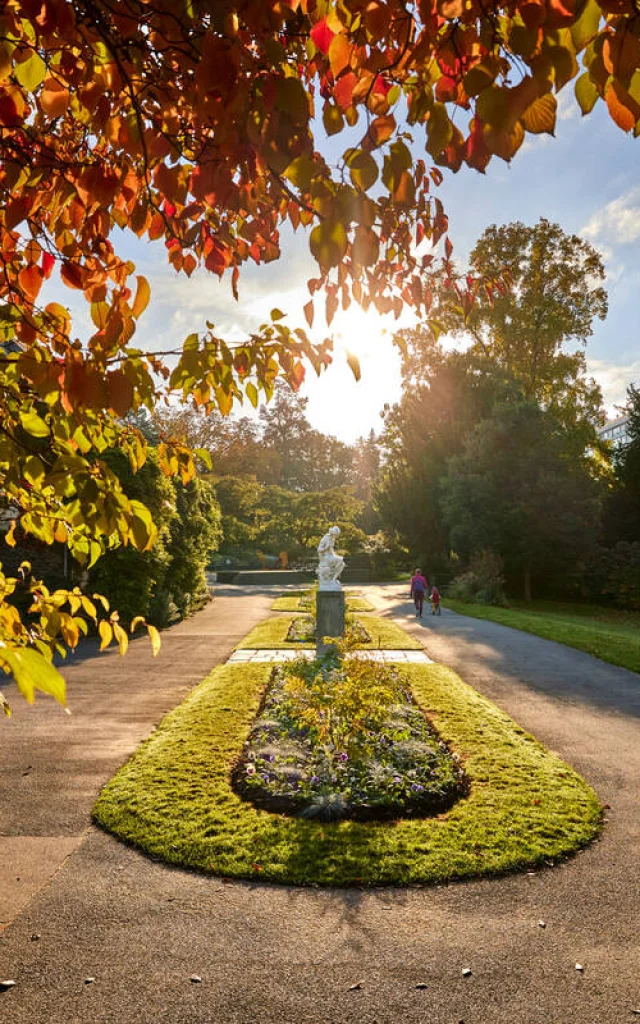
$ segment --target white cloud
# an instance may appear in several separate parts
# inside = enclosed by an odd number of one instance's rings
[[[598,210],[581,230],[580,233],[603,245],[632,244],[640,239],[640,186],[634,186]]]
[[[558,94],[557,111],[557,121],[564,121],[577,120],[579,116],[579,107],[572,89],[564,89]]]
[[[587,370],[596,380],[602,389],[605,408],[609,417],[614,418],[619,414],[616,407],[624,405],[626,401],[626,392],[630,383],[640,383],[640,359],[635,360],[631,363],[623,364],[618,364],[594,358],[587,358]]]

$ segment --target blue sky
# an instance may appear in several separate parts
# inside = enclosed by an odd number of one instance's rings
[[[456,259],[463,260],[487,225],[517,220],[532,224],[542,215],[559,223],[564,230],[581,234],[599,247],[605,258],[610,311],[605,323],[597,322],[587,349],[588,368],[602,387],[608,413],[615,414],[615,405],[623,401],[627,383],[640,381],[640,336],[637,305],[640,292],[640,185],[637,174],[640,141],[625,135],[610,121],[602,102],[583,120],[569,84],[560,95],[556,137],[529,135],[510,166],[495,157],[484,175],[463,167],[457,175],[447,174],[439,192],[449,216]],[[178,346],[190,331],[202,331],[206,319],[213,321],[220,336],[238,340],[265,320],[274,305],[288,313],[291,326],[303,325],[302,305],[307,301],[306,279],[316,273],[305,233],[283,235],[282,260],[264,267],[249,267],[241,273],[239,304],[232,299],[229,282],[199,271],[190,278],[176,275],[167,264],[163,244],[113,238],[120,252],[135,260],[138,272],[147,275],[152,289],[151,303],[139,324],[136,341],[141,346],[157,349]],[[398,358],[389,338],[398,325],[392,318],[359,317],[350,312],[345,319],[337,316],[332,327],[337,347],[335,364],[319,379],[309,377],[302,390],[309,398],[308,416],[315,427],[350,441],[381,425],[380,412],[385,402],[395,402],[400,394]],[[67,289],[55,289],[57,298],[74,309],[76,334],[84,338],[92,331],[86,309],[81,309]],[[344,360],[344,346],[356,351],[362,362],[362,380],[356,384]],[[413,322],[408,313],[401,322]]]

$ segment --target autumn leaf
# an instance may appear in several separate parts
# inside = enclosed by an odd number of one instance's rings
[[[136,294],[132,308],[132,314],[136,319],[145,311],[150,299],[150,287],[145,277],[137,275],[137,289]]]

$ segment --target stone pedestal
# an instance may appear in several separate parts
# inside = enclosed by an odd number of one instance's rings
[[[323,637],[340,637],[344,635],[345,629],[345,598],[343,589],[327,590],[318,589],[316,600],[316,649],[318,658],[336,648],[332,645],[323,643]]]

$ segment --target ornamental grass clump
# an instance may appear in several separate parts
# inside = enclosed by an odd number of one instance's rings
[[[395,668],[347,657],[310,662],[302,661],[275,668],[260,711],[232,775],[234,787],[239,794],[265,810],[327,820],[345,818],[363,820],[440,813],[469,790],[462,767],[414,701]]]

